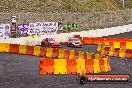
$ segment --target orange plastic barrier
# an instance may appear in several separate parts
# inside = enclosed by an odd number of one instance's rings
[[[34,46],[27,46],[27,49],[26,54],[29,55],[33,55],[34,51]]]
[[[64,51],[64,59],[69,59],[70,53],[70,51],[68,49]]]
[[[55,71],[54,67],[54,63],[55,65],[54,60],[55,59],[51,59],[43,58],[45,59],[41,59],[40,62],[40,67],[39,72],[41,75],[44,74],[54,74],[54,69]]]
[[[91,55],[91,59],[95,59],[95,54],[93,52]]]
[[[120,48],[124,48],[125,50],[126,46],[126,42],[120,42]]]
[[[126,49],[120,48],[119,55],[119,57],[124,58],[125,58],[125,53]]]
[[[26,54],[26,52],[27,48],[26,50],[27,45],[19,45],[19,54]]]
[[[96,37],[98,38],[92,38],[93,42],[93,44],[103,43],[104,42],[104,38],[100,38]]]
[[[40,50],[40,56],[44,57],[45,55],[46,57],[46,51],[47,53],[46,49],[48,48],[44,47],[41,47]]]
[[[132,49],[132,38],[127,38],[126,41],[126,49]]]
[[[126,42],[126,38],[118,38],[118,42]]]
[[[104,49],[105,53],[104,51],[105,55],[109,55],[110,49],[110,47],[105,47]]]
[[[93,68],[94,63],[93,59],[85,59],[86,72],[87,73],[94,73],[94,66]]]
[[[84,59],[84,52],[79,51],[79,54],[78,59]]]
[[[46,52],[46,57],[50,58],[51,57],[52,57],[53,52],[53,48],[51,48],[47,47]]]
[[[79,55],[79,51],[76,51],[75,49],[74,54],[74,59],[78,59]]]
[[[77,71],[76,64],[77,66],[76,59],[67,59],[67,74],[77,74]]]
[[[104,63],[105,63],[104,59],[100,59],[100,71],[102,72],[106,72],[105,69]]]
[[[84,37],[83,39],[83,43],[86,44],[93,44],[93,39],[92,38]]]
[[[109,42],[118,42],[118,38],[109,38]]]
[[[100,43],[104,43],[104,38],[98,38],[98,41],[100,41]]]
[[[109,42],[109,39],[108,38],[104,38],[103,41],[104,42],[102,43]]]
[[[120,48],[115,48],[114,51],[114,56],[119,56],[120,50]]]
[[[101,59],[104,59],[104,62],[105,72],[111,71],[110,63],[110,59],[108,56]]]
[[[59,53],[59,49],[57,48],[53,48],[53,51],[52,58],[58,58]]]
[[[84,59],[87,59],[87,52],[84,52]]]
[[[10,47],[9,52],[14,53],[18,53],[19,51],[19,45],[17,44],[10,44],[9,47]]]
[[[59,53],[58,58],[60,59],[64,59],[64,51],[66,50],[62,49],[59,49]]]
[[[84,58],[87,59],[91,59],[92,57],[91,58],[92,53],[88,52],[85,52],[84,54]]]
[[[131,58],[132,60],[132,50],[127,49],[125,52],[125,57],[127,58]]]
[[[93,43],[91,44],[98,44],[99,43],[99,39],[97,38],[92,38]]]
[[[112,47],[114,46],[113,42],[109,42],[109,46]]]
[[[9,52],[10,47],[10,43],[0,43],[0,52]]]

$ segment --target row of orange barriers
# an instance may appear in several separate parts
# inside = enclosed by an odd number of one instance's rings
[[[108,58],[96,59],[54,59],[42,58],[40,61],[40,63],[39,68],[40,66],[39,72],[41,75],[46,74],[78,74],[93,73],[107,72],[111,71],[110,63],[110,59],[107,57]]]
[[[97,50],[98,51],[102,54],[100,55],[106,55],[119,57],[123,58],[127,58],[132,59],[132,49],[116,48],[112,47],[103,45],[104,44],[100,45],[102,44],[99,44]]]
[[[84,44],[92,44],[105,43],[111,45],[113,45],[114,41],[116,43],[122,43],[119,45],[123,46],[128,45],[130,46],[132,43],[132,38],[108,38],[94,37],[89,38],[91,37],[80,37],[80,35],[74,35],[74,37],[79,38],[83,43]]]
[[[74,50],[70,50],[58,48],[52,48],[37,46],[20,45],[16,44],[1,44],[0,42],[0,52],[8,52],[20,54],[31,55],[46,57],[51,58],[66,59],[87,59],[96,57],[94,58],[99,59],[101,58],[101,55],[88,52],[83,52]]]
[[[57,74],[81,74],[85,72],[86,73],[96,73],[112,71],[111,70],[110,64],[109,57],[104,57],[98,54],[96,54],[88,52],[82,52],[74,50],[70,50],[57,48],[52,48],[36,46],[20,45],[16,44],[0,43],[0,52],[8,52],[20,54],[33,55],[45,57],[47,57],[50,59],[41,59],[40,64],[40,74],[52,74],[50,73]]]

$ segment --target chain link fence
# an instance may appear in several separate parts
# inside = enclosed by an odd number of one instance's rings
[[[74,13],[27,13],[29,12],[25,13],[5,13],[1,12],[0,15],[0,23],[10,23],[11,21],[11,16],[15,15],[16,17],[17,15],[17,23],[25,23],[42,22],[47,22],[51,21],[58,22],[65,24],[69,23],[67,22],[76,23],[78,25],[78,29],[75,30],[76,31],[83,31],[93,29],[97,29],[111,27],[123,25],[130,24],[132,23],[132,9],[128,9],[124,10],[109,11],[101,12],[90,12]],[[74,30],[70,30],[73,31],[74,31]],[[66,30],[65,32],[67,32]]]

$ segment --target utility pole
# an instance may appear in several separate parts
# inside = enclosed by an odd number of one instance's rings
[[[123,8],[125,7],[125,0],[122,0]]]

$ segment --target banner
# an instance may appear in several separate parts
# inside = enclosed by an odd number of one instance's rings
[[[1,24],[0,27],[0,39],[4,39],[5,37],[5,35],[4,24]]]
[[[10,24],[4,24],[5,26],[4,25],[5,29],[5,39],[9,38],[10,36],[10,31],[11,27],[10,29]]]
[[[46,22],[40,23],[42,22],[39,22],[35,23],[29,23],[28,33],[29,35],[38,34],[40,35],[51,34],[55,33],[58,29],[58,23],[54,22]]]
[[[28,32],[29,24],[18,24],[18,30],[17,35],[18,33],[19,37],[26,37]]]
[[[5,39],[10,37],[10,24],[0,24],[0,39]]]

